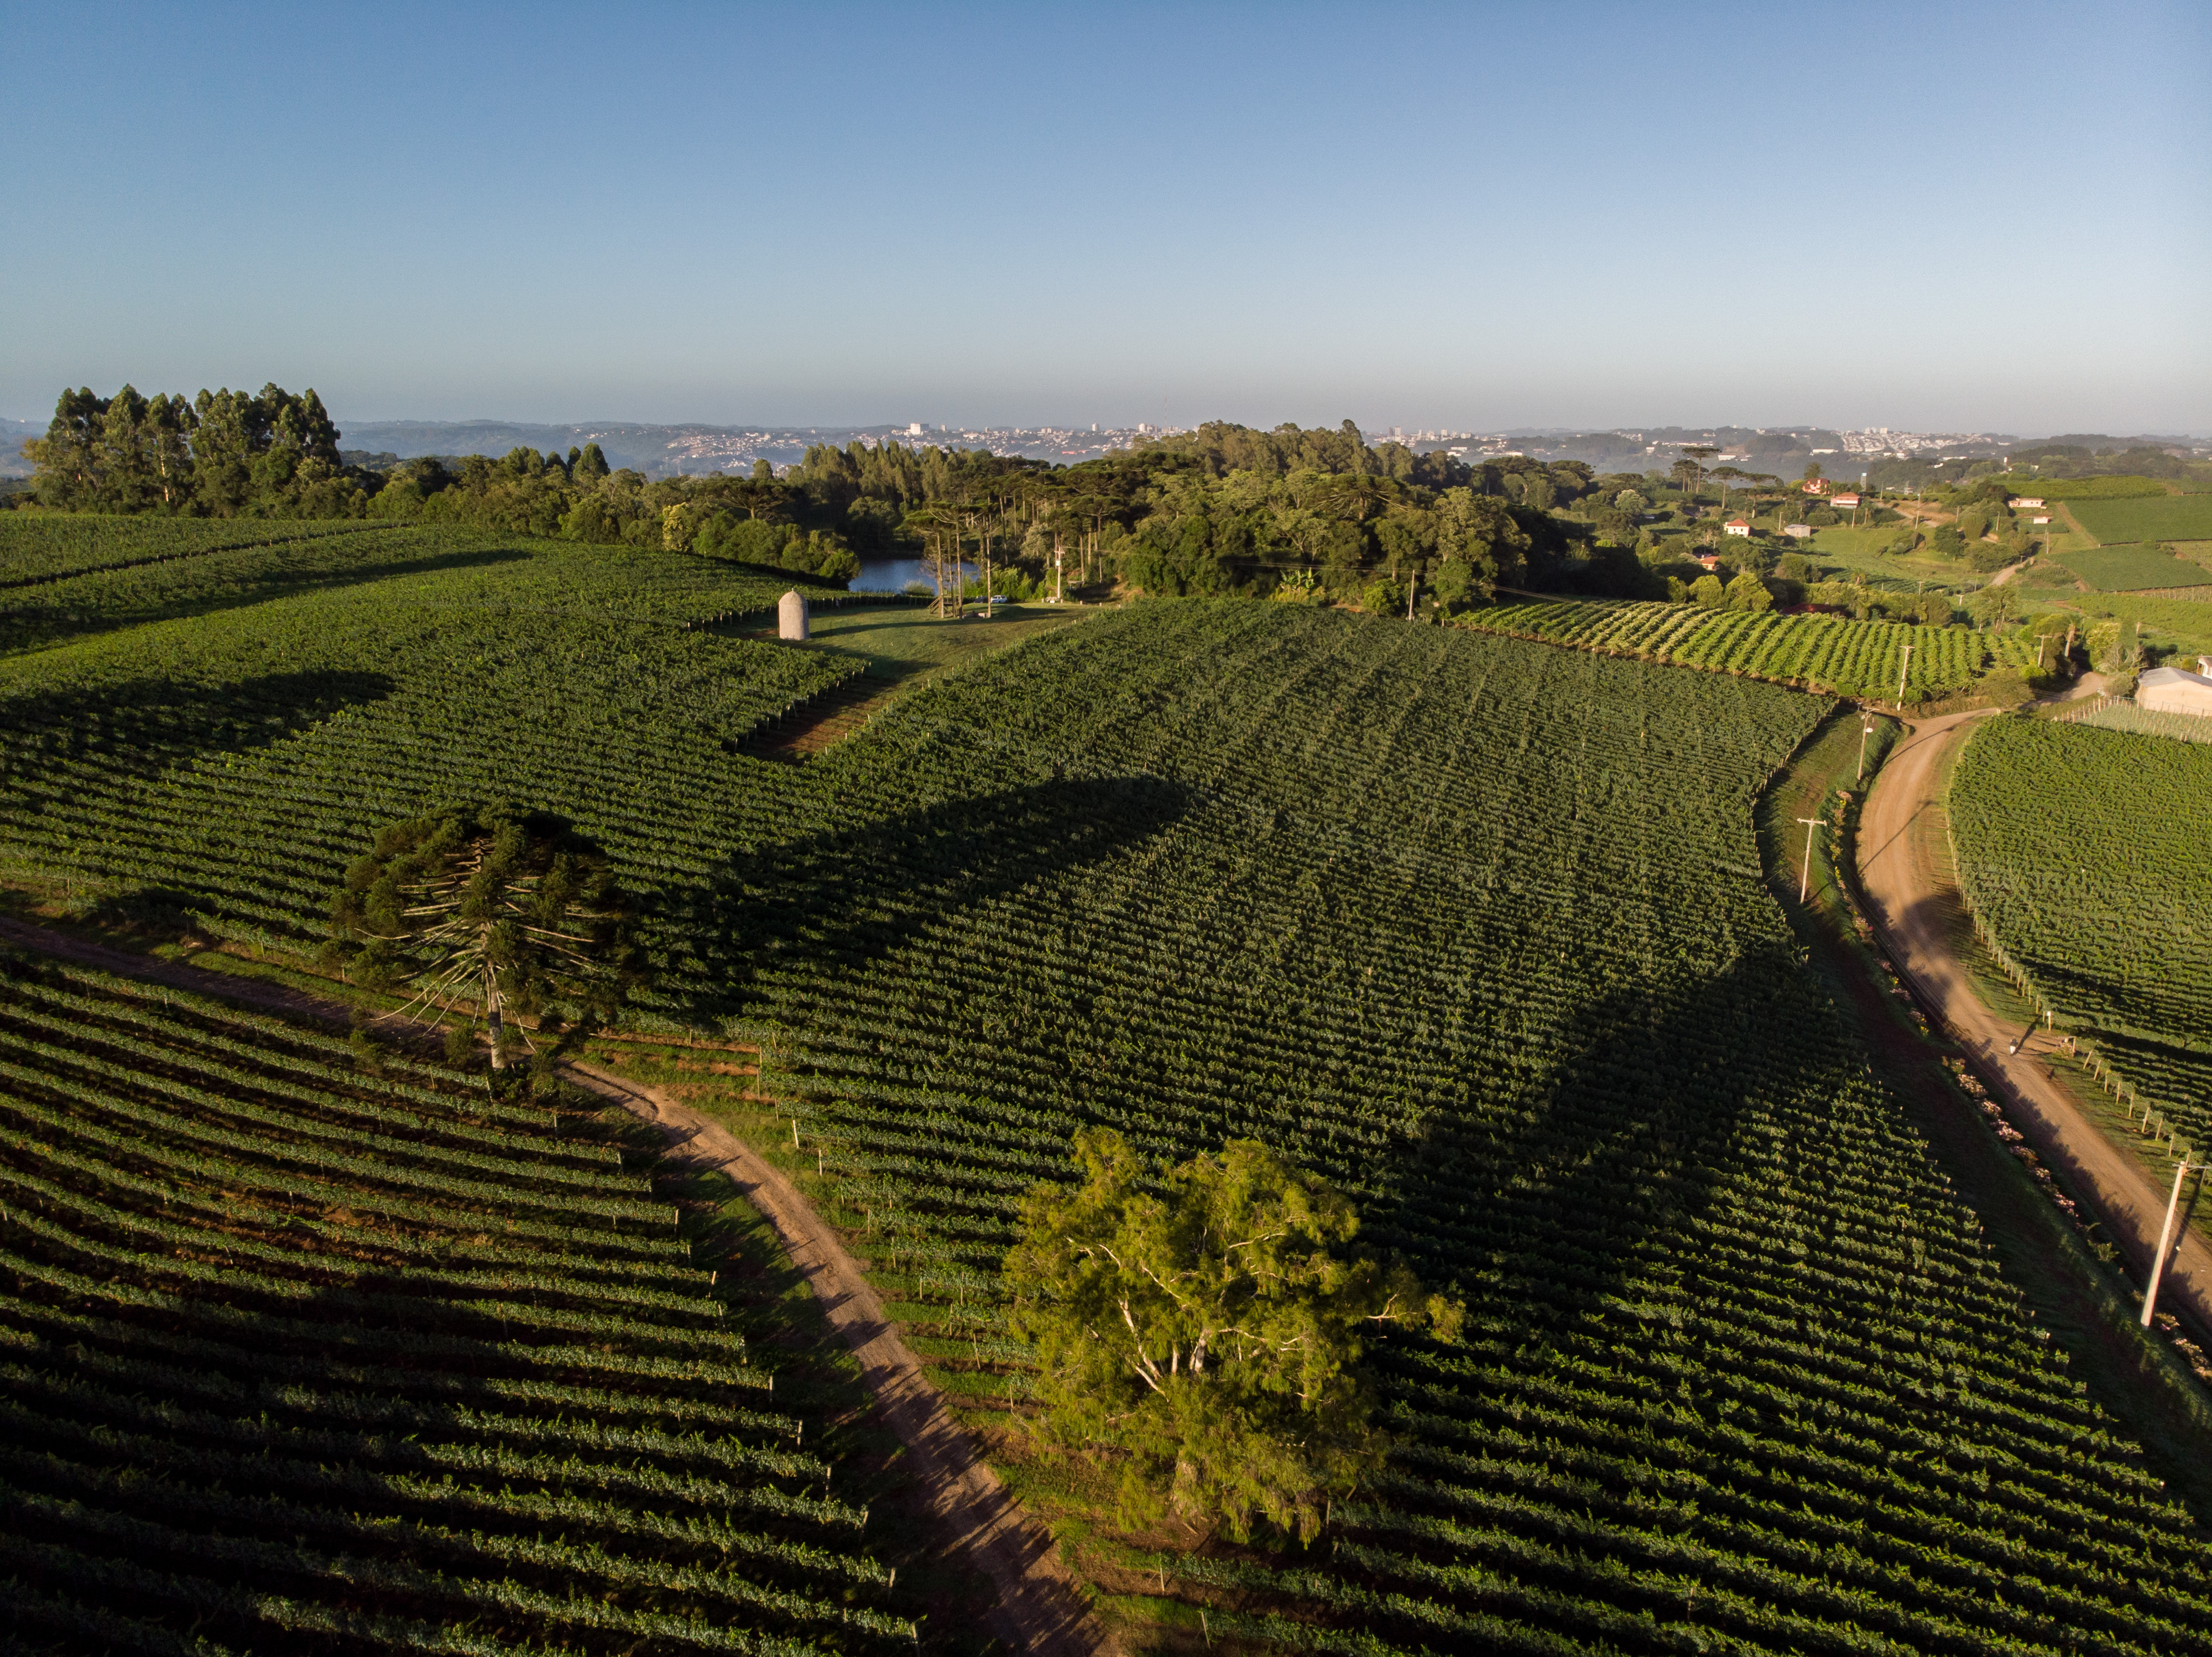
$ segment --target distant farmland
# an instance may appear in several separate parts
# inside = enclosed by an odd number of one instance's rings
[[[2069,503],[2069,510],[2088,533],[2106,545],[2155,539],[2212,539],[2212,495],[2187,495],[2152,497],[2074,501]]]
[[[2212,588],[2212,574],[2197,564],[2136,545],[2065,553],[2057,560],[2094,590],[2103,592],[2125,592],[2204,587]]]

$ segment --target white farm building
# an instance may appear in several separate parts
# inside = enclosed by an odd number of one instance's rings
[[[2138,681],[2135,699],[2139,707],[2150,710],[2212,716],[2212,678],[2171,667],[2161,667],[2143,673]]]

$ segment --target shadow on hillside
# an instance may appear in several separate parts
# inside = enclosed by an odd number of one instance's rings
[[[396,683],[384,673],[325,671],[263,675],[221,685],[152,677],[61,690],[42,690],[0,698],[0,754],[35,771],[88,762],[104,771],[155,772],[208,752],[244,752],[290,738],[343,709],[379,701],[392,693]]]
[[[699,951],[704,972],[682,991],[684,1017],[703,1023],[741,1007],[763,971],[832,970],[860,965],[960,908],[1098,861],[1160,832],[1185,813],[1191,792],[1182,785],[1152,775],[1040,783],[971,799],[946,801],[847,832],[828,833],[769,848],[729,865],[707,886],[668,897],[663,921]]]
[[[477,549],[382,561],[371,557],[345,568],[312,571],[272,570],[266,577],[214,592],[161,594],[157,589],[136,602],[118,600],[112,609],[101,609],[101,596],[92,593],[74,601],[66,594],[58,602],[0,601],[0,650],[28,648],[178,617],[204,615],[255,605],[272,600],[419,574],[495,565],[531,559],[532,552],[515,548]],[[178,565],[195,574],[192,560],[179,560]]]
[[[1689,1233],[1735,1158],[1781,1159],[1796,1167],[1815,1153],[1782,1138],[1743,1142],[1747,1117],[1804,1089],[1834,1082],[1833,1009],[1783,945],[1750,953],[1725,973],[1662,989],[1626,988],[1588,1007],[1573,1020],[1573,1043],[1517,1093],[1492,1098],[1475,1121],[1441,1124],[1409,1146],[1388,1179],[1400,1203],[1376,1217],[1431,1283],[1460,1282],[1473,1313],[1491,1310],[1531,1328],[1565,1326],[1618,1294],[1662,1253],[1677,1277],[1694,1278],[1700,1262],[1686,1249]]]

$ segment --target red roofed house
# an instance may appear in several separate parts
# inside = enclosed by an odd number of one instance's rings
[[[1817,477],[1804,480],[1802,485],[1802,492],[1811,495],[1825,495],[1832,486],[1830,480]]]
[[[1830,504],[1838,509],[1845,510],[1855,510],[1860,503],[1860,497],[1856,492],[1839,494],[1831,497]]]
[[[1728,521],[1723,527],[1723,532],[1725,535],[1747,538],[1751,533],[1751,526],[1746,520],[1735,519]]]
[[[1721,561],[1717,554],[1711,552],[1703,552],[1696,555],[1696,561],[1709,572],[1716,570]]]

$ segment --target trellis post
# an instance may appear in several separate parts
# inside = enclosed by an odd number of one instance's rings
[[[1809,864],[1814,829],[1825,825],[1820,819],[1816,817],[1795,819],[1808,827],[1801,879],[1800,905],[1806,903],[1809,887]]]
[[[2140,1321],[2142,1327],[2148,1328],[2152,1325],[2157,1296],[2160,1285],[2169,1248],[2172,1245],[2178,1213],[2179,1198],[2184,1179],[2193,1167],[2202,1167],[2185,1161],[2178,1166],[2156,1255],[2143,1301]]]

